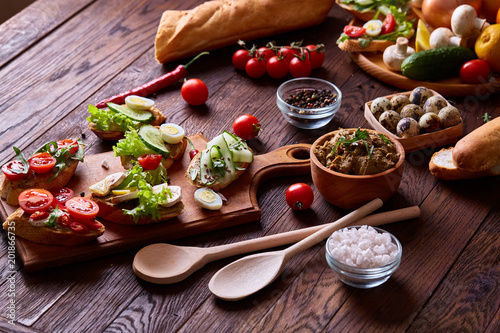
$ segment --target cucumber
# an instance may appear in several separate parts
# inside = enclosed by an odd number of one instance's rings
[[[157,153],[162,155],[164,158],[168,158],[170,155],[170,153],[164,142],[160,133],[158,129],[151,125],[145,125],[139,128],[138,134],[142,142],[149,148]]]
[[[403,75],[411,79],[422,81],[432,81],[454,76],[458,76],[461,66],[468,61],[476,58],[475,54],[471,49],[455,46],[446,47],[421,51],[413,54],[404,60],[401,67]]]
[[[215,182],[215,178],[212,172],[212,162],[210,149],[206,149],[200,152],[200,178],[202,183],[207,186],[212,184]]]
[[[246,143],[238,137],[226,131],[225,130],[222,134],[233,156],[233,161],[243,163],[253,163],[253,154]]]
[[[208,144],[207,142],[207,149],[210,149],[211,153],[211,159],[219,159],[226,165],[221,171],[219,167],[218,173],[214,168],[213,161],[212,162],[212,167],[217,175],[219,181],[224,184],[230,182],[235,178],[236,174],[236,170],[235,168],[232,154],[222,134],[212,139]]]
[[[125,105],[120,105],[113,103],[107,103],[108,108],[113,111],[119,113],[120,113],[134,120],[141,122],[148,122],[153,121],[154,117],[153,113],[149,111],[143,110],[132,109]]]

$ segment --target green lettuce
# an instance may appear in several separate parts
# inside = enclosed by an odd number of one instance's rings
[[[90,103],[88,109],[90,116],[86,118],[90,123],[94,123],[97,129],[104,131],[119,131],[124,132],[129,129],[138,129],[141,125],[141,123],[130,118],[120,113],[105,109],[99,109]]]
[[[136,158],[144,155],[151,154],[158,154],[146,146],[141,139],[138,134],[137,130],[128,130],[125,134],[124,138],[119,140],[115,146],[113,146],[114,156],[132,156]]]

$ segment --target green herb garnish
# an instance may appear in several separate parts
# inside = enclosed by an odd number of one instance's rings
[[[332,150],[331,154],[332,158],[337,148],[341,143],[346,148],[350,146],[356,146],[361,144],[365,146],[365,148],[368,153],[369,159],[371,159],[373,151],[375,147],[371,142],[367,141],[369,137],[369,132],[365,130],[361,131],[359,127],[355,132],[352,138],[348,139],[342,134]],[[387,144],[391,144],[393,143],[382,134],[380,134],[381,139]]]
[[[485,113],[482,117],[484,123],[488,122],[493,118],[487,113]]]

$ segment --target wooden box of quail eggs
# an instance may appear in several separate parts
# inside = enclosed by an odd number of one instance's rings
[[[445,98],[433,90],[423,87],[418,87],[410,91],[377,98],[365,104],[365,117],[373,128],[399,141],[404,146],[406,153],[427,148],[435,148],[456,142],[463,132],[463,125],[460,111],[449,103]]]

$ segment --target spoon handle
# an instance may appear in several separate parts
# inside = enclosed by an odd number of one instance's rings
[[[383,203],[381,199],[377,198],[341,218],[335,222],[328,225],[322,229],[316,232],[297,243],[284,250],[285,257],[285,261],[297,254],[320,242],[329,236],[335,231],[344,227],[364,217],[375,210],[381,207]]]
[[[206,248],[203,249],[208,251],[205,258],[206,262],[213,261],[245,253],[253,252],[265,249],[286,245],[300,241],[307,237],[331,224],[331,223],[281,233],[229,244]],[[420,217],[420,208],[417,206],[413,206],[396,210],[370,215],[356,221],[357,224],[364,225],[377,226]]]

